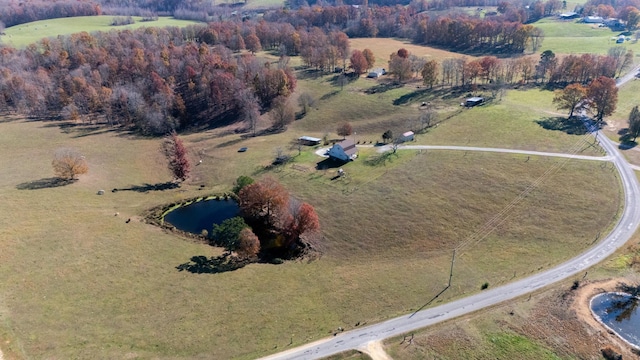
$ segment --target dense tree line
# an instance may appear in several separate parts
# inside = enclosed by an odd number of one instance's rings
[[[419,44],[433,45],[457,51],[486,52],[521,53],[528,47],[537,48],[541,43],[543,35],[540,30],[530,25],[523,25],[519,18],[515,22],[503,16],[483,18],[459,14],[430,17],[412,7],[376,7],[360,9],[349,6],[302,7],[296,11],[282,10],[274,10],[265,14],[264,19],[269,22],[286,23],[297,29],[313,27],[328,28],[336,28],[343,31],[350,37],[395,37],[408,38]]]
[[[204,126],[216,126],[222,122],[255,119],[259,110],[267,110],[275,98],[288,96],[295,87],[296,81],[291,69],[284,64],[276,65],[266,64],[250,54],[237,55],[223,45],[234,46],[220,42],[215,45],[194,41],[205,27],[191,27],[186,29],[170,28],[163,29],[149,28],[138,30],[90,34],[84,33],[43,40],[24,49],[0,48],[0,110],[11,110],[37,117],[77,119],[104,119],[112,124],[132,126],[147,134],[162,134],[177,128],[195,125]]]
[[[408,53],[404,48],[390,55],[388,66],[389,72],[398,82],[403,82],[421,75],[424,85],[431,87],[435,85],[450,86],[461,86],[466,87],[479,84],[489,84],[493,86],[534,82],[554,86],[562,86],[572,83],[586,84],[601,76],[613,78],[632,65],[633,52],[622,47],[611,48],[608,55],[596,55],[592,54],[570,55],[559,58],[551,51],[544,51],[537,60],[534,56],[501,59],[494,56],[486,56],[474,59],[469,59],[464,57],[445,59],[441,62],[421,58]]]

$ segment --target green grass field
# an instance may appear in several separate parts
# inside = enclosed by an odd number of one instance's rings
[[[284,6],[285,4],[286,3],[282,0],[249,0],[251,1],[246,1],[244,6],[242,7],[245,8],[249,9],[272,8],[280,8]]]
[[[613,222],[620,204],[616,177],[610,165],[592,162],[485,153],[401,151],[384,165],[368,165],[377,154],[373,149],[363,149],[359,160],[344,167],[348,177],[332,181],[334,170],[314,171],[319,159],[307,148],[295,160],[295,165],[264,172],[278,146],[287,149],[291,139],[342,120],[334,108],[340,105],[380,111],[375,117],[392,119],[394,113],[416,110],[408,105],[397,109],[389,103],[410,89],[397,89],[379,94],[357,92],[371,84],[362,78],[339,94],[318,101],[318,109],[294,124],[287,133],[244,140],[214,131],[183,136],[194,158],[203,160],[190,181],[180,189],[144,193],[108,190],[170,180],[159,154],[160,140],[138,138],[85,125],[60,128],[54,123],[17,120],[0,122],[1,169],[0,188],[4,211],[0,215],[0,275],[4,280],[0,286],[2,350],[9,356],[36,358],[253,358],[297,345],[329,335],[338,327],[353,328],[355,323],[371,323],[415,310],[446,284],[452,247],[471,238],[481,226],[551,168],[559,169],[543,179],[541,186],[510,210],[508,220],[491,234],[461,251],[457,258],[453,285],[440,302],[477,292],[484,281],[495,286],[552,266],[583,250]],[[309,202],[317,208],[326,239],[324,257],[312,262],[291,262],[281,265],[253,264],[234,272],[198,275],[178,271],[174,268],[196,255],[214,256],[222,250],[190,242],[139,221],[147,208],[211,192],[228,191],[237,175],[275,175],[297,197]],[[468,138],[457,134],[475,134],[475,144],[563,151],[579,137],[530,125],[533,118],[510,114],[511,125],[501,121],[489,122],[502,107],[529,106],[528,112],[538,111],[542,117],[547,95],[512,93],[501,104],[473,109],[444,122],[424,138],[465,144]],[[90,162],[90,172],[73,185],[27,190],[53,176],[49,166],[52,152],[61,145],[79,148]],[[348,119],[364,129],[356,136],[378,137],[379,127],[354,115]],[[318,93],[331,92],[321,78],[301,80],[301,88],[316,88]],[[505,140],[500,127],[518,128],[517,137]],[[391,110],[374,110],[381,98]],[[488,120],[483,133],[474,121]],[[236,153],[239,146],[248,146],[249,152]],[[107,191],[102,197],[95,194],[100,188]]]
[[[170,179],[159,151],[161,139],[150,139],[85,124],[67,125],[10,118],[0,121],[0,197],[4,208],[0,215],[0,345],[7,358],[118,358],[251,359],[328,336],[339,327],[350,329],[357,323],[371,323],[416,310],[446,285],[452,248],[462,243],[469,243],[457,255],[452,287],[433,305],[479,291],[482,283],[496,286],[553,266],[589,247],[597,236],[611,227],[621,206],[618,179],[611,164],[520,155],[442,151],[400,151],[381,164],[374,161],[380,156],[374,148],[362,148],[358,160],[343,167],[348,176],[334,181],[335,169],[314,170],[321,159],[313,153],[316,148],[291,149],[291,141],[301,135],[336,138],[335,129],[343,120],[353,123],[356,141],[375,142],[385,130],[404,131],[421,114],[416,104],[428,100],[441,114],[439,126],[418,137],[416,143],[487,146],[601,155],[583,136],[543,128],[536,121],[559,116],[551,105],[552,92],[533,90],[509,91],[501,101],[464,111],[458,105],[467,94],[425,93],[414,84],[391,88],[382,81],[360,78],[341,89],[332,83],[332,77],[299,72],[298,92],[310,92],[317,100],[315,107],[285,133],[246,139],[223,129],[183,135],[194,161],[203,160],[194,170],[191,179],[179,189],[146,192],[122,191],[111,193],[111,189],[162,183]],[[141,217],[148,208],[193,197],[230,190],[239,175],[277,177],[295,196],[312,204],[318,212],[325,237],[323,256],[319,260],[288,262],[281,265],[253,264],[235,271],[216,274],[181,273],[175,268],[195,255],[216,256],[222,250],[192,242],[143,222]],[[62,187],[47,187],[53,150],[62,147],[76,147],[87,157],[91,170],[76,183]],[[547,353],[525,339],[499,333],[485,349],[491,354],[521,351],[543,359]],[[485,237],[474,241],[478,230],[539,179],[541,184],[509,210],[507,220]],[[352,48],[370,47],[380,59],[387,59],[386,51],[409,45],[395,40],[355,39]],[[265,171],[279,147],[295,156],[293,164]],[[440,59],[453,54],[415,46],[410,52],[422,51]],[[240,146],[250,148],[245,154],[236,152]],[[69,33],[88,29],[80,26]],[[95,195],[102,188],[106,195]]]
[[[134,29],[142,27],[165,27],[169,26],[182,27],[195,24],[198,22],[185,20],[179,20],[168,17],[161,17],[156,21],[143,22],[140,17],[133,17],[136,23],[123,26],[110,26],[114,16],[86,16],[82,17],[61,18],[38,21],[14,26],[10,27],[5,30],[5,35],[0,36],[0,42],[19,48],[24,47],[41,39],[47,37],[54,37],[60,35],[65,35],[85,31],[90,33],[97,31],[108,31],[116,29]]]
[[[561,21],[554,18],[545,18],[532,24],[543,30],[545,35],[542,45],[539,51],[551,50],[557,54],[580,54],[585,53],[606,54],[609,48],[616,46],[623,46],[638,53],[640,46],[634,41],[628,41],[623,44],[615,44],[615,38],[621,33],[612,31],[607,27],[600,28],[595,24],[590,24],[578,23],[574,21]]]

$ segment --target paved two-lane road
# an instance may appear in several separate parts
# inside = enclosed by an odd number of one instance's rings
[[[611,160],[619,172],[624,192],[624,207],[621,218],[613,230],[598,244],[584,253],[552,269],[500,287],[487,290],[475,295],[435,307],[399,317],[380,323],[342,333],[334,337],[321,340],[263,358],[264,360],[317,359],[352,349],[362,348],[369,342],[384,339],[419,329],[472,312],[531,292],[579,273],[609,256],[630,239],[637,229],[640,222],[640,186],[633,170],[618,150],[615,144],[604,135],[596,132],[602,146],[608,155],[607,157],[587,157],[593,160]],[[639,68],[632,70],[631,75],[618,81],[618,86],[632,79]],[[481,151],[470,147],[468,150]],[[507,152],[519,152],[514,149]],[[483,150],[494,151],[502,149]]]
[[[603,135],[599,135],[601,145],[609,155],[605,157],[590,157],[578,155],[555,154],[555,155],[594,160],[611,160],[620,173],[625,197],[624,209],[620,220],[612,232],[594,247],[577,257],[549,270],[503,286],[484,291],[478,294],[435,307],[392,319],[384,322],[339,334],[334,337],[322,340],[267,357],[262,360],[315,359],[325,357],[348,350],[362,347],[368,342],[387,338],[409,332],[469,313],[531,292],[579,273],[607,257],[626,242],[635,232],[640,221],[640,205],[638,199],[640,195],[640,186],[634,172],[612,142]],[[507,150],[506,152],[519,153],[535,153]],[[484,149],[484,151],[502,151],[502,149]],[[441,147],[451,149],[455,147]]]

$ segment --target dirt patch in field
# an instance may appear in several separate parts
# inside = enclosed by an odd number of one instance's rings
[[[550,358],[550,354],[564,358],[591,359],[602,359],[601,350],[608,347],[621,354],[623,359],[639,359],[640,357],[632,352],[632,348],[594,319],[589,308],[589,301],[595,295],[601,292],[617,290],[620,283],[634,284],[634,280],[627,278],[617,278],[604,281],[580,281],[578,288],[572,288],[570,284],[560,285],[548,291],[503,304],[496,307],[449,322],[417,334],[411,345],[401,344],[402,338],[395,338],[385,342],[385,350],[395,360],[433,357],[451,359],[456,358],[468,358],[485,359],[506,358],[515,359]],[[498,346],[494,339],[509,339],[515,344],[524,344],[520,346]]]
[[[632,352],[632,348],[607,329],[594,318],[590,310],[590,301],[592,297],[599,293],[619,290],[619,285],[624,282],[629,283],[629,279],[617,278],[601,281],[583,281],[577,289],[554,291],[552,296],[545,297],[533,308],[528,321],[517,327],[521,333],[550,347],[559,355],[572,355],[582,359],[595,358],[600,358],[602,349],[608,347],[622,355],[624,359],[639,357]]]

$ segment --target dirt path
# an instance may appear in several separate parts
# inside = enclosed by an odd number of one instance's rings
[[[368,343],[365,346],[357,349],[370,356],[372,360],[393,360],[385,351],[381,341],[372,341]]]

